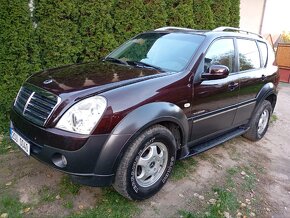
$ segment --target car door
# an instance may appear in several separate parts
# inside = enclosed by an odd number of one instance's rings
[[[237,114],[234,123],[235,125],[244,124],[248,122],[255,106],[256,102],[256,97],[263,85],[267,83],[268,77],[267,72],[265,68],[267,59],[267,46],[265,43],[250,39],[238,38],[236,40],[239,59],[238,66],[240,81],[240,88],[239,99],[240,105],[237,111]]]
[[[239,87],[239,78],[236,72],[236,58],[235,47],[233,38],[220,38],[212,42],[207,51],[196,73],[195,73],[193,89],[192,108],[192,116],[190,121],[192,123],[191,140],[196,142],[208,137],[213,136],[231,128],[237,108],[236,105],[238,101]],[[207,80],[201,79],[203,73],[206,73],[211,65],[226,65],[229,69],[229,76],[221,79]]]

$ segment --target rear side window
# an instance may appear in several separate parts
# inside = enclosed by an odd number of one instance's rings
[[[210,66],[213,65],[224,65],[228,67],[231,74],[232,71],[233,73],[234,63],[234,44],[233,39],[220,39],[213,42],[213,43],[208,50],[208,51],[205,57],[204,64],[204,72],[207,72]]]
[[[260,49],[261,54],[262,62],[263,67],[265,67],[267,63],[268,57],[268,49],[266,43],[262,42],[258,42],[258,45]]]
[[[240,71],[250,70],[253,69],[257,69],[261,67],[260,60],[259,51],[257,45],[255,41],[243,39],[237,39],[237,44],[239,53],[239,57]]]

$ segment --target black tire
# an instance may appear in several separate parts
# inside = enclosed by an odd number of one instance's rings
[[[152,196],[158,192],[163,186],[166,182],[171,172],[175,162],[176,156],[176,144],[175,139],[172,133],[168,129],[161,125],[155,125],[142,132],[129,146],[129,147],[125,153],[117,170],[115,180],[113,186],[120,194],[127,198],[135,200],[143,200],[148,198]],[[147,151],[152,149],[155,146],[157,152],[159,150],[160,154],[156,153],[156,154],[161,155],[161,151],[163,155],[165,155],[167,149],[167,160],[163,160],[161,165],[158,159],[155,166],[155,159],[151,161],[146,162],[146,167],[139,166],[139,161],[145,155],[149,155]],[[140,167],[143,174],[143,169],[149,169],[151,173],[151,167],[158,176],[154,177],[154,175],[150,177],[157,179],[156,181],[148,179],[143,181],[138,178],[138,172],[140,171]],[[141,181],[145,183],[149,181],[155,182],[147,187],[140,185]],[[162,151],[156,145],[162,145]],[[155,167],[161,169],[156,171]]]
[[[250,122],[250,129],[242,136],[252,141],[257,141],[261,139],[265,134],[267,130],[269,125],[269,121],[272,114],[273,109],[271,104],[269,101],[265,100],[261,103],[261,104],[257,110],[252,116],[252,118]],[[264,111],[266,111],[268,114],[269,115],[265,124],[266,125],[259,133],[259,121]]]

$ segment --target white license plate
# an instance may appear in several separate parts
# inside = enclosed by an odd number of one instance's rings
[[[11,139],[24,151],[27,155],[30,155],[30,144],[25,140],[17,133],[12,129],[11,128],[10,135]]]

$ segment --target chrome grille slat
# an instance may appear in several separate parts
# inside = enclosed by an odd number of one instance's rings
[[[36,124],[42,126],[44,126],[47,120],[51,114],[54,109],[60,101],[60,98],[59,98],[53,94],[47,91],[34,86],[30,84],[26,83],[21,88],[18,94],[14,104],[14,107],[16,111],[27,119]]]
[[[18,102],[22,104],[23,105],[23,109],[25,105],[28,98],[26,99],[22,97],[19,95],[18,98]]]
[[[36,93],[33,97],[34,98],[35,98],[41,101],[45,102],[49,104],[53,104],[56,102],[54,100],[46,97],[44,97]]]
[[[27,109],[27,110],[30,109],[34,111],[43,116],[47,116],[46,117],[49,115],[50,111],[46,111],[39,107],[35,104],[29,103]]]
[[[26,93],[27,95],[31,95],[32,91],[27,89],[28,88],[22,87],[22,91],[24,91],[21,93]]]
[[[28,113],[28,116],[30,116],[41,119],[42,120],[46,120],[46,117],[40,114],[34,110],[30,110],[28,107],[25,113]]]
[[[48,115],[49,115],[49,111],[53,109],[53,106],[52,108],[48,106],[46,106],[42,104],[39,103],[39,102],[31,100],[30,102],[30,106],[31,105],[40,111],[46,113]]]
[[[36,103],[37,102],[45,106],[50,108],[51,110],[54,106],[53,105],[39,98],[38,98],[34,95],[32,98],[33,101],[34,99]]]

